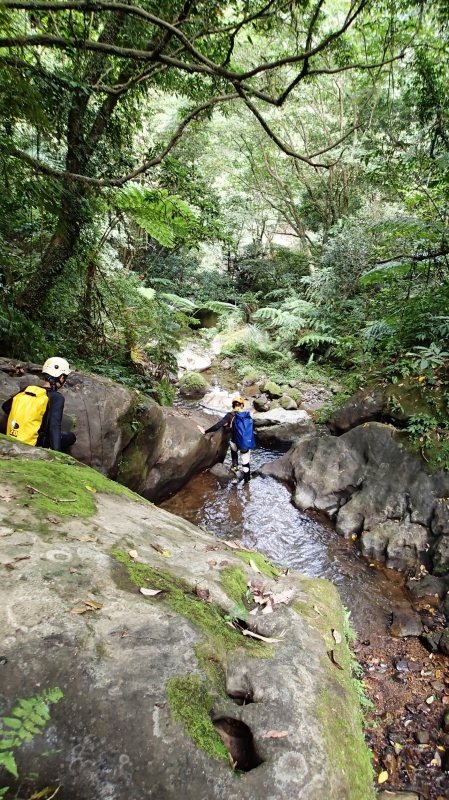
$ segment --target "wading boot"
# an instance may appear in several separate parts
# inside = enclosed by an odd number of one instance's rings
[[[242,467],[243,473],[243,480],[246,484],[247,483],[250,481],[250,467],[248,466],[244,466]]]
[[[235,473],[237,473],[239,469],[238,462],[238,453],[231,449],[231,458],[232,462],[231,471]]]

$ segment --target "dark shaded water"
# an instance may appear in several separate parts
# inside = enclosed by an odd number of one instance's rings
[[[214,476],[206,472],[196,476],[173,497],[163,503],[163,508],[209,530],[220,538],[228,539],[239,538],[245,546],[255,548],[266,554],[275,564],[293,568],[312,577],[328,578],[336,585],[343,602],[351,611],[354,625],[362,638],[369,638],[370,633],[384,633],[392,608],[404,602],[403,577],[398,573],[369,564],[361,555],[352,541],[346,541],[337,535],[330,525],[302,513],[292,505],[290,491],[272,478],[254,477],[249,484],[238,483],[221,488]],[[279,456],[281,452],[259,448],[252,455],[252,469]]]

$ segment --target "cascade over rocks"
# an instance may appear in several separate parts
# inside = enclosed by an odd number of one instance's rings
[[[394,429],[373,421],[352,429],[339,437],[309,437],[299,442],[280,461],[264,465],[261,472],[288,481],[294,488],[293,503],[302,510],[312,509],[324,513],[335,521],[336,531],[346,538],[361,536],[361,550],[371,558],[386,562],[388,566],[404,570],[423,563],[427,566],[432,563],[436,571],[445,572],[449,569],[449,513],[444,498],[449,496],[449,477],[442,473],[432,476],[426,474],[421,463],[396,441]]]
[[[197,424],[208,427],[219,418],[197,412],[190,414],[172,408],[160,407],[156,402],[107,378],[79,372],[73,372],[62,389],[65,399],[64,429],[73,428],[78,440],[71,450],[73,457],[110,478],[116,479],[153,501],[163,499],[184,484],[196,472],[209,467],[225,457],[228,433],[220,432],[213,437],[205,437],[197,430]],[[41,365],[0,359],[0,403],[29,384],[40,384]],[[0,430],[6,431],[6,417],[1,413]]]
[[[243,560],[249,554],[236,552],[190,523],[154,506],[69,457],[0,438],[0,493],[10,498],[0,506],[0,605],[5,612],[0,617],[1,716],[17,706],[17,698],[28,698],[45,689],[59,687],[65,695],[51,710],[51,718],[43,733],[15,752],[21,776],[36,772],[35,761],[44,750],[50,753],[40,761],[34,791],[56,784],[61,800],[88,798],[178,799],[289,800],[373,800],[370,758],[364,742],[339,594],[328,581],[311,579],[293,572],[277,579],[256,572]],[[266,591],[293,593],[269,615],[248,616],[249,630],[276,640],[267,644],[229,626],[227,619],[236,603],[244,603],[248,581],[262,580]],[[224,742],[241,768],[250,771],[235,775]],[[258,553],[253,554],[262,571],[271,567]],[[342,669],[337,669],[326,653],[332,648]],[[157,596],[147,597],[139,589],[160,590]],[[331,629],[339,631],[343,639],[337,646]]]

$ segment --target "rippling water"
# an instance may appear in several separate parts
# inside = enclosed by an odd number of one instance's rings
[[[393,607],[403,602],[402,576],[398,573],[371,566],[361,555],[352,541],[347,541],[338,536],[332,527],[301,512],[292,505],[290,491],[272,478],[254,477],[247,486],[241,482],[221,488],[213,475],[204,473],[195,477],[173,497],[163,503],[163,508],[207,529],[222,539],[238,537],[245,546],[256,548],[267,555],[275,564],[296,569],[312,577],[328,578],[336,585],[343,602],[351,611],[355,628],[365,637],[372,632],[381,633],[385,631],[388,617]],[[252,469],[279,456],[281,452],[259,448],[253,452]]]

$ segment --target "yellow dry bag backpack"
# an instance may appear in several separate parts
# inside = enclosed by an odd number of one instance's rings
[[[8,418],[7,429],[7,434],[22,442],[32,445],[36,445],[38,435],[48,403],[48,398],[46,389],[36,386],[28,386],[25,390],[17,394],[13,399],[10,414]]]

